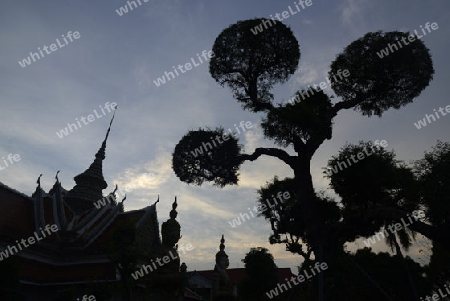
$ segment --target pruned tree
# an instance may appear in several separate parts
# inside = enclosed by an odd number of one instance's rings
[[[328,74],[332,81],[331,87],[338,97],[335,101],[318,87],[314,89],[299,89],[294,102],[275,105],[270,90],[276,83],[285,83],[295,71],[300,57],[299,45],[291,30],[280,22],[272,21],[275,25],[254,36],[250,29],[267,19],[254,19],[238,22],[223,30],[216,39],[213,48],[215,55],[210,62],[210,74],[220,85],[229,87],[235,99],[247,110],[263,115],[261,124],[266,138],[271,140],[279,147],[267,148],[260,147],[250,154],[243,153],[233,139],[233,152],[223,143],[193,159],[191,147],[207,142],[220,131],[201,130],[211,133],[203,137],[189,133],[178,143],[173,154],[173,168],[176,175],[182,180],[188,183],[201,184],[205,181],[212,181],[220,186],[237,183],[239,166],[244,162],[257,160],[262,155],[277,158],[290,167],[294,175],[293,179],[296,202],[290,206],[288,214],[279,216],[280,233],[292,233],[307,242],[306,253],[309,249],[319,261],[332,261],[337,251],[341,250],[347,238],[343,239],[335,233],[357,236],[358,232],[352,233],[350,224],[335,220],[332,213],[328,224],[323,222],[324,199],[317,194],[314,188],[311,173],[311,159],[323,142],[332,138],[333,119],[341,110],[352,109],[366,116],[381,115],[391,108],[398,109],[412,102],[429,84],[433,77],[434,69],[428,48],[419,39],[381,59],[376,53],[410,34],[401,32],[371,32],[353,42],[344,49],[331,64]],[[217,154],[221,148],[228,157],[218,159]],[[407,214],[398,207],[397,217]],[[293,148],[295,155],[288,153],[285,148]],[[319,287],[319,300],[323,298]],[[348,76],[341,76],[346,69]],[[284,242],[276,237],[275,242]]]

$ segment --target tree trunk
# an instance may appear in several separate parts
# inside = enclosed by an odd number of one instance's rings
[[[316,261],[320,262],[324,262],[323,250],[326,242],[324,230],[319,220],[320,213],[318,210],[310,169],[311,157],[299,155],[296,167],[294,170],[295,177],[299,185],[298,189],[298,193],[300,204],[300,211],[296,211],[295,218],[303,219],[305,223],[306,235],[314,252]],[[318,276],[318,300],[323,301],[323,272],[320,272]]]
[[[409,284],[410,284],[412,297],[417,301],[420,301],[419,297],[418,297],[416,289],[410,272],[403,255],[401,251],[401,248],[397,240],[397,238],[394,234],[390,233],[390,237],[391,235],[396,251],[396,255],[400,261],[404,268],[407,275],[408,280]]]

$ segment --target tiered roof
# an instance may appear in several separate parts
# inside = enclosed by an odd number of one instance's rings
[[[92,164],[85,171],[74,178],[76,185],[69,191],[63,188],[57,173],[53,187],[47,192],[41,187],[39,175],[35,192],[30,197],[0,183],[0,203],[2,207],[0,214],[0,250],[4,250],[9,246],[17,245],[16,240],[27,239],[37,233],[46,226],[56,224],[59,231],[19,251],[10,259],[17,262],[20,269],[19,273],[22,285],[51,286],[66,284],[86,283],[94,279],[105,281],[116,281],[117,275],[114,266],[109,260],[110,244],[114,231],[123,225],[134,224],[137,229],[136,243],[150,252],[152,248],[158,248],[161,244],[156,207],[156,202],[152,205],[139,210],[124,212],[123,207],[123,202],[115,202],[115,191],[109,194],[113,201],[98,209],[93,204],[103,198],[103,190],[108,186],[103,176],[102,165],[105,156],[106,144],[114,118],[113,114],[105,137],[98,151]]]

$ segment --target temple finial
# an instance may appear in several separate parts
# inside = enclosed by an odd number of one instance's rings
[[[43,175],[44,174],[40,174],[40,175],[37,180],[37,183],[39,187],[41,186],[40,179]]]
[[[158,198],[156,202],[153,204],[156,205],[159,201],[159,195],[158,193]]]
[[[59,182],[58,175],[60,171],[61,170],[58,170],[55,176],[56,181]]]
[[[176,209],[178,205],[177,202],[177,198],[175,195],[175,200],[173,204],[172,205],[172,210],[170,212],[170,218],[172,219],[176,219],[178,213],[177,213]]]
[[[220,244],[220,248],[219,246],[220,251],[224,251],[225,247],[225,243],[224,245],[225,241],[224,236],[222,233],[222,237],[220,241],[221,242]]]

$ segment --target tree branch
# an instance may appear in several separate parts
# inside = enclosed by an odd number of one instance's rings
[[[295,164],[296,157],[292,156],[291,157],[288,153],[281,149],[275,148],[256,148],[253,154],[242,154],[238,157],[242,162],[245,161],[254,161],[260,157],[261,155],[265,155],[278,158],[292,168],[294,168]]]
[[[352,100],[342,101],[337,103],[331,108],[330,112],[332,117],[336,116],[339,111],[343,109],[350,109],[357,105],[363,101],[363,98],[357,97],[356,97]]]
[[[442,246],[448,250],[450,250],[450,233],[446,229],[442,227],[438,227],[431,225],[425,223],[419,220],[415,220],[413,223],[406,226],[411,230],[417,232],[436,242],[440,243]],[[398,221],[402,219],[407,222],[408,220],[408,212],[401,210],[389,207],[380,207],[369,211],[362,215],[362,217],[371,218],[376,218],[385,219],[390,218]]]

